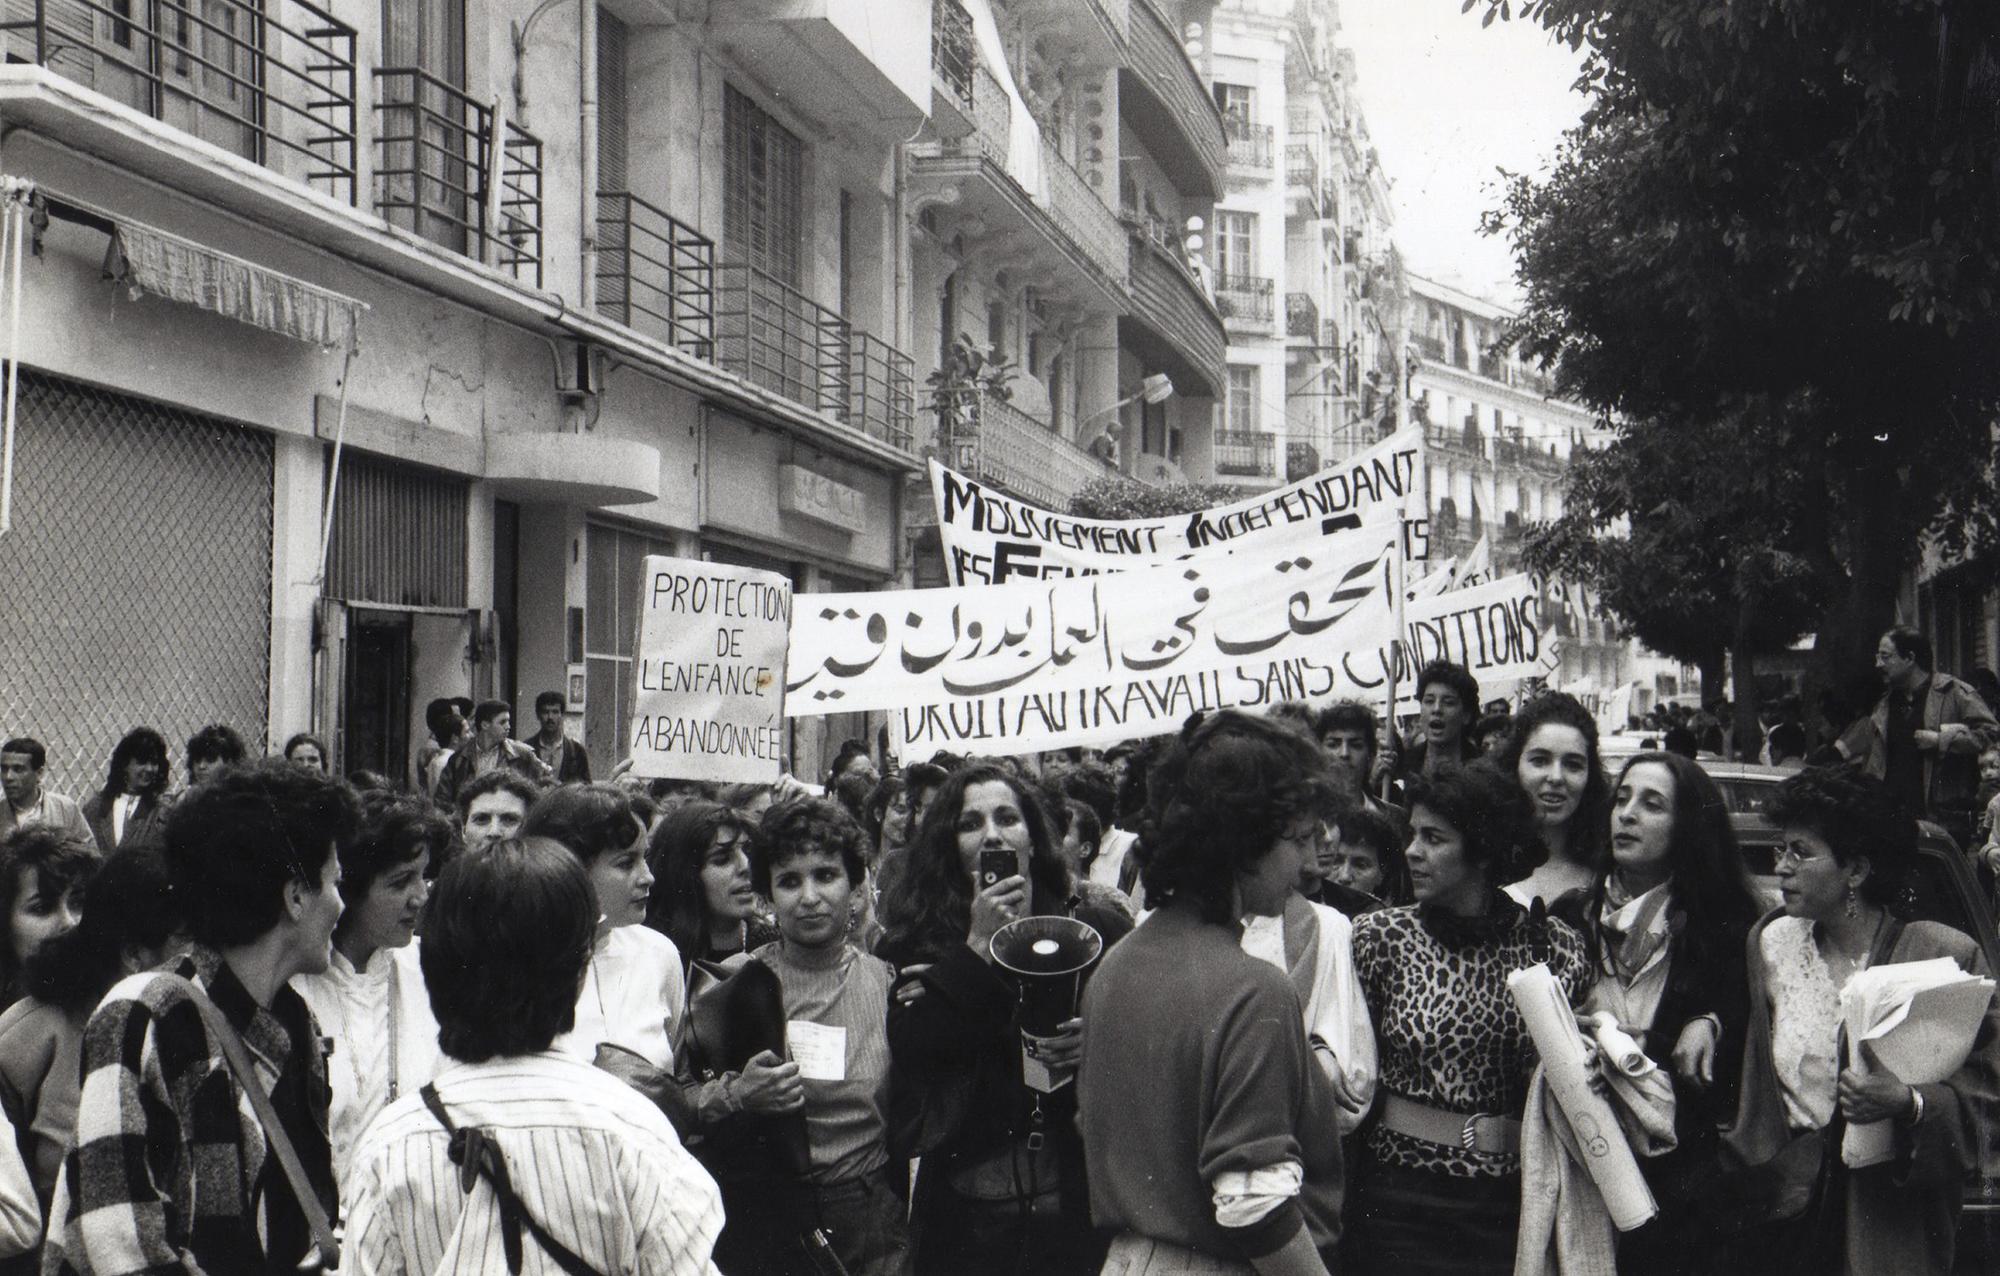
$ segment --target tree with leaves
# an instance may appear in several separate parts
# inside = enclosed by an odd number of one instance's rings
[[[1110,520],[1155,518],[1194,513],[1241,499],[1241,492],[1231,485],[1187,482],[1156,487],[1126,476],[1106,476],[1090,481],[1072,494],[1068,513],[1077,517]]]
[[[1728,501],[1621,505],[1616,488],[1594,512],[1628,518],[1635,546],[1651,547],[1632,571],[1656,571],[1661,591],[1711,589],[1670,579],[1709,543],[1769,552],[1784,578],[1810,580],[1823,592],[1816,674],[1828,686],[1866,663],[1877,635],[1892,621],[1899,584],[1929,536],[1949,555],[1978,554],[1995,543],[1994,424],[2000,393],[2000,5],[1959,0],[1885,0],[1849,5],[1807,0],[1466,0],[1489,21],[1523,17],[1587,54],[1578,86],[1590,103],[1544,179],[1514,178],[1487,228],[1511,238],[1527,303],[1509,338],[1555,371],[1558,392],[1624,423],[1610,449],[1731,487],[1744,472],[1778,488],[1762,494],[1790,514],[1779,528],[1742,530]],[[1728,600],[1708,593],[1706,618],[1727,627]]]

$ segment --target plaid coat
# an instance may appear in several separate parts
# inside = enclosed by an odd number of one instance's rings
[[[292,1269],[309,1249],[310,1231],[277,1159],[269,1155],[264,1130],[185,989],[156,972],[127,977],[111,989],[85,1028],[77,1128],[52,1203],[42,1271],[53,1276],[123,1276],[134,1273],[230,1274]],[[171,969],[201,986],[243,1039],[292,1142],[330,1215],[336,1205],[327,1126],[330,1095],[319,1033],[303,1000],[286,986],[267,1009],[260,1007],[214,951],[198,948]]]

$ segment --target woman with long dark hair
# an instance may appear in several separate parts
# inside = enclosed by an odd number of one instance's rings
[[[1275,722],[1227,710],[1208,719],[1172,748],[1154,771],[1146,883],[1155,913],[1107,958],[1088,988],[1083,1017],[1090,1029],[1077,1088],[1096,1220],[1120,1229],[1105,1270],[1165,1272],[1283,1271],[1308,1276],[1337,1268],[1342,1164],[1334,1086],[1314,1057],[1293,979],[1239,946],[1243,917],[1281,917],[1317,838],[1318,816],[1332,793],[1318,751],[1305,737]]]
[[[1748,884],[1726,804],[1714,783],[1697,764],[1679,755],[1648,751],[1627,762],[1614,786],[1609,849],[1588,892],[1566,896],[1557,912],[1584,933],[1595,979],[1584,1010],[1609,1014],[1673,1080],[1676,1148],[1638,1162],[1663,1212],[1651,1225],[1620,1236],[1618,1262],[1621,1273],[1697,1273],[1716,1269],[1716,1256],[1706,1251],[1701,1222],[1686,1207],[1695,1189],[1714,1174],[1718,1128],[1733,1116],[1749,1006],[1744,960],[1744,942],[1760,910]]]
[[[752,882],[750,851],[755,835],[752,821],[719,801],[693,800],[669,812],[650,836],[647,858],[656,882],[646,909],[645,924],[670,938],[679,951],[684,969],[697,960],[720,961],[753,951],[777,939],[777,931],[763,915]]]
[[[980,1276],[985,1273],[1094,1271],[1103,1250],[1091,1227],[1073,1084],[1044,1093],[1025,1084],[1015,988],[994,964],[991,939],[1003,926],[1022,917],[1070,915],[1093,926],[1109,947],[1131,930],[1127,920],[1079,898],[1036,791],[1010,770],[976,763],[951,775],[929,806],[882,912],[895,920],[877,952],[916,982],[891,1004],[889,1035],[895,1071],[929,1093],[920,1105],[931,1120],[920,1138],[921,1165],[912,1203],[919,1275]],[[1074,1018],[1040,1048],[1040,1060],[1058,1079],[1067,1079],[1081,1051],[1082,1021]],[[1013,871],[982,887],[978,873],[984,856],[1007,857]]]
[[[163,847],[167,789],[172,776],[165,739],[154,729],[140,726],[127,733],[113,749],[104,786],[83,803],[81,810],[102,853],[139,845]]]
[[[65,837],[59,828],[32,824],[0,840],[0,916],[5,918],[5,942],[0,944],[0,1009],[12,1004],[24,995],[26,966],[42,946],[72,929],[81,918],[84,886],[103,862],[94,845]]]
[[[1608,824],[1610,788],[1602,766],[1595,721],[1581,703],[1565,693],[1548,692],[1527,703],[1515,717],[1496,760],[1503,773],[1516,778],[1531,802],[1538,833],[1549,858],[1524,880],[1508,887],[1508,893],[1524,907],[1538,899],[1549,905],[1571,890],[1587,890],[1596,878]]]
[[[1380,1068],[1376,1120],[1362,1133],[1362,1157],[1351,1178],[1346,1259],[1351,1270],[1415,1274],[1512,1273],[1521,1211],[1520,1122],[1537,1053],[1506,985],[1509,973],[1544,962],[1574,1005],[1590,983],[1583,938],[1571,927],[1518,904],[1502,887],[1524,878],[1545,854],[1528,800],[1516,779],[1481,760],[1428,777],[1410,777],[1412,840],[1406,851],[1416,903],[1364,913],[1353,924],[1354,961],[1377,1033]]]
[[[0,1016],[0,1102],[13,1126],[45,1215],[76,1123],[83,1032],[91,1013],[108,990],[122,977],[157,965],[167,958],[182,927],[162,855],[150,847],[113,854],[82,889],[82,914],[77,926],[45,943],[29,961],[26,979],[27,997]]]

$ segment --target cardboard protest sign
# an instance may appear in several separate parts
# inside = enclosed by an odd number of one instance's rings
[[[1185,515],[1120,521],[1086,519],[1047,511],[990,488],[932,461],[930,472],[948,580],[956,585],[1003,584],[1020,578],[1035,579],[1125,571],[1177,560],[1205,551],[1236,552],[1312,542],[1351,531],[1406,507],[1422,508],[1422,431],[1409,429],[1312,476],[1245,500]],[[1416,562],[1428,557],[1428,524],[1415,518],[1405,528],[1405,555]]]
[[[1222,670],[1250,658],[1279,660],[1369,644],[1392,629],[1390,569],[1398,530],[1394,522],[1380,522],[1301,550],[1276,554],[1245,551],[1117,573],[971,587],[810,596],[792,624],[788,711],[796,715],[882,709],[976,699],[1014,689],[1044,693]]]
[[[1179,730],[1189,713],[1227,708],[1260,711],[1284,700],[1381,699],[1390,669],[1395,668],[1400,712],[1415,709],[1414,672],[1432,658],[1464,663],[1484,684],[1545,675],[1555,666],[1556,650],[1540,621],[1538,593],[1529,577],[1515,576],[1475,589],[1439,593],[1407,603],[1403,642],[1395,642],[1383,587],[1383,607],[1371,607],[1352,631],[1345,625],[1321,639],[1210,669],[1172,669],[1120,677],[1088,685],[1059,687],[1029,681],[988,694],[904,705],[890,715],[892,731],[900,733],[904,756],[925,756],[938,748],[971,755],[999,755],[1076,746],[1097,746]]]
[[[660,556],[645,557],[638,605],[641,609],[634,667],[636,686],[630,749],[637,775],[721,782],[775,783],[780,777],[784,759],[784,691],[786,652],[793,607],[791,584],[784,576],[754,569]]]

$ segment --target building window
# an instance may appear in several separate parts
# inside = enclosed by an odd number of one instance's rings
[[[733,86],[725,87],[724,140],[724,244],[730,258],[764,271],[793,288],[801,283],[801,246],[803,142]]]
[[[1226,83],[1218,81],[1213,84],[1213,93],[1216,104],[1226,119],[1248,124],[1254,119],[1254,89],[1250,86]]]
[[[1230,366],[1227,399],[1227,413],[1228,427],[1232,432],[1247,433],[1258,430],[1259,410],[1259,368],[1255,366]]]
[[[1005,303],[998,300],[989,302],[987,310],[987,343],[996,356],[1004,357],[1007,350],[1007,317]]]
[[[1254,213],[1232,210],[1218,210],[1216,217],[1215,267],[1217,275],[1224,280],[1254,275],[1256,228],[1256,217]]]

